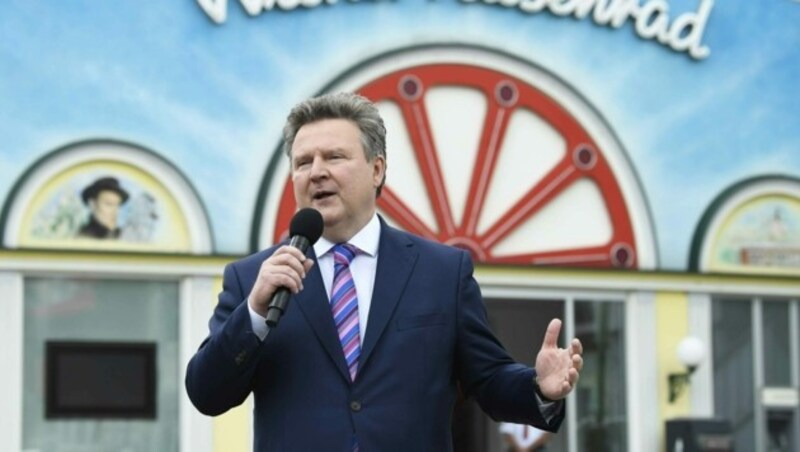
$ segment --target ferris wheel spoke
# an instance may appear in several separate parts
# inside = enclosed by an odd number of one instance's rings
[[[409,132],[419,166],[427,191],[432,202],[433,212],[440,230],[449,235],[456,233],[450,204],[437,152],[433,142],[431,128],[427,113],[423,103],[418,101],[403,103],[403,114],[409,127]]]
[[[391,189],[387,187],[383,187],[381,194],[378,200],[379,207],[401,227],[405,230],[425,237],[434,240],[439,240],[439,237],[415,214],[413,209],[410,208],[393,193]]]
[[[511,110],[492,104],[484,122],[479,151],[473,171],[464,219],[460,229],[461,233],[467,236],[475,236],[477,227],[498,159],[500,147],[508,125]]]
[[[481,236],[480,241],[482,247],[490,249],[546,205],[560,193],[574,182],[581,176],[569,159],[564,159],[553,168],[542,180],[533,187]]]

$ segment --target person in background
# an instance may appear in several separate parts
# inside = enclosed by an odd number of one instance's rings
[[[118,224],[118,216],[120,208],[128,199],[129,195],[120,185],[118,180],[113,177],[103,177],[98,179],[84,189],[81,195],[83,201],[88,207],[90,211],[89,220],[78,230],[78,237],[101,239],[115,239],[119,238],[121,230]]]
[[[508,452],[544,452],[547,450],[545,445],[549,442],[553,435],[552,433],[538,429],[529,425],[504,422],[500,423],[499,430],[502,436]]]

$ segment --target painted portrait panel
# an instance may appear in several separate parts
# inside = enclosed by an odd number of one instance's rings
[[[169,252],[189,251],[191,244],[186,222],[176,201],[163,184],[149,174],[134,166],[117,161],[96,160],[71,167],[57,174],[40,186],[21,222],[20,245],[35,247],[93,248]]]

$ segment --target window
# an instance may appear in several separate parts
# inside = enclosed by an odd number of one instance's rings
[[[762,303],[763,317],[763,324],[764,338],[763,343],[764,365],[764,382],[766,387],[775,386],[786,387],[791,386],[791,359],[786,359],[791,356],[790,347],[790,328],[789,303],[782,301],[766,301]]]
[[[56,451],[77,450],[93,452],[116,450],[135,452],[164,451],[179,451],[179,432],[178,403],[180,396],[178,341],[178,286],[177,282],[121,280],[101,280],[54,278],[26,278],[24,285],[24,378],[26,382],[23,397],[23,449]],[[156,370],[155,417],[147,419],[47,419],[45,411],[46,343],[53,342],[144,342],[153,344],[156,350],[155,363]]]
[[[569,307],[574,313],[574,323],[571,327],[584,346],[584,367],[576,391],[570,396],[576,399],[576,426],[565,420],[558,434],[553,436],[547,446],[548,452],[624,452],[628,450],[625,338],[625,304],[618,300],[555,298],[520,299],[500,298],[487,299],[486,304],[491,328],[512,357],[521,363],[532,365],[541,346],[546,328],[552,318],[566,320]],[[458,405],[454,414],[454,447],[457,452],[498,452],[506,450],[497,424],[482,413],[475,402],[468,401]],[[570,326],[564,322],[559,340],[560,345],[564,346]],[[575,433],[576,442],[570,443],[572,429]]]
[[[577,390],[578,450],[589,452],[621,452],[627,450],[627,435],[625,359],[624,305],[620,303],[578,300],[575,304],[575,332],[584,347],[584,367]]]
[[[736,450],[755,450],[754,393],[752,322],[752,306],[750,300],[720,299],[713,300],[713,360],[715,415],[730,421],[733,432]]]
[[[800,358],[794,338],[798,337],[798,322],[792,318],[798,307],[798,300],[749,298],[732,298],[718,297],[713,300],[714,403],[716,416],[730,421],[733,429],[736,450],[792,450],[799,429],[796,420],[798,409],[797,400],[798,386],[797,375],[793,375],[793,368],[797,369]]]

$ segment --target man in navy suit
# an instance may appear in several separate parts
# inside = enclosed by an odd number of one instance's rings
[[[419,452],[452,450],[450,418],[458,390],[476,399],[486,413],[497,420],[528,424],[555,432],[564,418],[564,398],[575,387],[582,364],[582,344],[574,338],[565,350],[556,346],[561,322],[552,320],[533,368],[514,362],[491,332],[470,257],[466,251],[435,243],[390,227],[376,214],[376,204],[386,173],[385,128],[375,105],[359,95],[343,93],[314,98],[296,106],[288,116],[284,136],[298,208],[311,207],[320,211],[324,221],[324,235],[305,256],[294,247],[277,245],[226,266],[219,302],[209,323],[210,333],[188,365],[185,387],[194,405],[205,414],[216,415],[242,403],[251,392],[254,396],[254,449],[258,451]],[[279,325],[268,334],[265,317],[272,295],[281,287],[291,290],[292,300]]]

